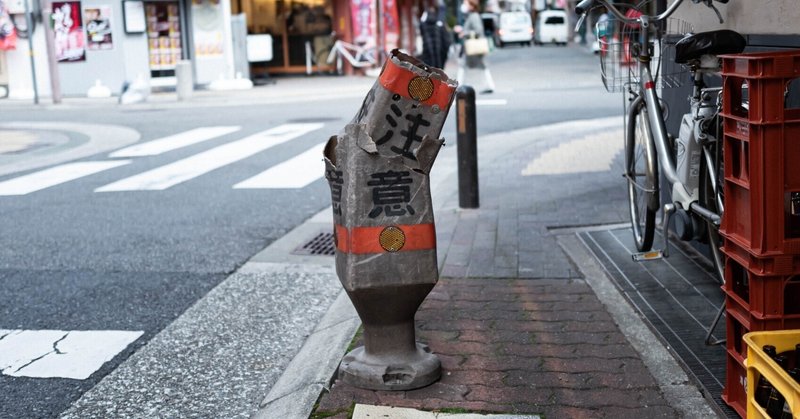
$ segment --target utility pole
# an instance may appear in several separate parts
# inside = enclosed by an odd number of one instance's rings
[[[60,104],[62,99],[60,85],[60,81],[55,53],[54,34],[52,24],[52,4],[50,0],[39,0],[42,13],[42,20],[45,31],[45,36],[48,59],[48,64],[51,86],[53,104]]]
[[[33,43],[33,20],[30,11],[30,7],[29,0],[24,0],[24,9],[28,42],[30,63],[31,67],[32,83],[34,94],[34,104],[39,104],[39,98],[36,77],[35,63]]]

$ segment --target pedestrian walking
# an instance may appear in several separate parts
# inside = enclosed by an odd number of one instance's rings
[[[436,1],[428,5],[420,20],[420,30],[423,44],[421,60],[431,67],[443,69],[447,60],[448,52],[451,42],[451,36],[444,23]]]
[[[481,93],[492,93],[495,88],[494,81],[486,61],[486,57],[488,54],[488,40],[485,35],[482,19],[479,13],[479,5],[478,0],[463,0],[461,10],[465,16],[463,26],[456,26],[454,29],[464,44],[459,57],[459,66],[457,76],[457,80],[462,85],[466,80],[467,73],[473,70],[482,70],[485,84],[485,86]],[[482,40],[481,44],[485,42],[486,46],[482,53],[473,53],[467,46],[468,41],[472,39]]]

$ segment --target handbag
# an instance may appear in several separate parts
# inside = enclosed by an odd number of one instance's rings
[[[480,56],[488,54],[489,50],[489,46],[488,39],[484,37],[477,38],[469,38],[465,39],[464,44],[465,54],[468,56]]]

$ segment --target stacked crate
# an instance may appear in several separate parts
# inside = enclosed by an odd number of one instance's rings
[[[727,338],[727,376],[722,398],[742,416],[746,416],[746,370],[743,364],[748,349],[741,339],[746,332],[800,328],[800,108],[794,109],[785,107],[787,87],[800,88],[800,50],[723,56],[724,191],[725,210],[720,231],[726,240],[722,251],[726,254],[725,279]]]

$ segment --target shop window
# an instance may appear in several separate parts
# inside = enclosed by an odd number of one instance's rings
[[[331,35],[333,29],[332,25],[333,7],[331,0],[282,1],[271,0],[240,0],[233,8],[247,15],[248,34],[270,34],[273,39],[273,60],[268,63],[253,65],[259,67],[304,69],[309,58],[312,64],[323,64],[333,42]],[[253,71],[258,72],[256,67]]]

